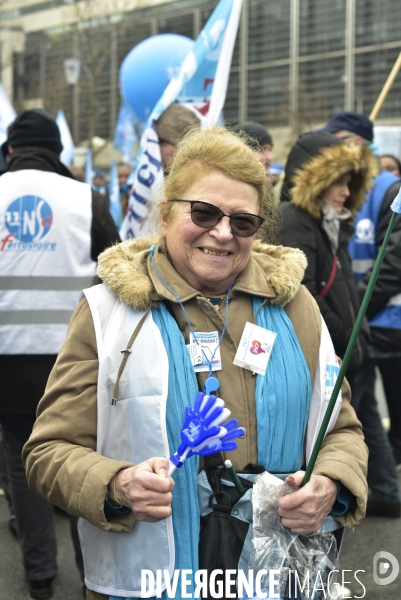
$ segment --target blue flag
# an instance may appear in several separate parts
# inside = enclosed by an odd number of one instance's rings
[[[136,128],[139,124],[134,110],[130,106],[127,101],[123,100],[119,113],[116,126],[113,144],[116,149],[121,152],[123,161],[131,166],[134,162],[135,150],[135,145],[139,140],[136,132]]]
[[[185,105],[196,113],[204,127],[216,125],[225,100],[233,49],[236,37],[242,4],[242,0],[220,0],[192,48],[188,53],[179,70],[172,79],[150,115],[141,138],[128,212],[124,220],[120,233],[122,239],[147,235],[151,231],[148,218],[154,194],[161,192],[164,179],[158,139],[155,122],[168,107],[172,103],[176,101]]]
[[[75,149],[72,137],[63,110],[60,109],[57,114],[56,121],[60,131],[61,141],[63,148],[60,156],[60,160],[65,166],[69,167],[73,160]]]
[[[92,158],[92,151],[88,147],[87,152],[86,162],[85,169],[85,182],[90,184],[91,186],[92,184],[93,175]]]
[[[118,177],[116,164],[115,160],[112,160],[111,165],[110,173],[109,190],[109,204],[110,212],[117,227],[117,228],[121,228],[122,218],[122,211],[120,197],[120,193]]]

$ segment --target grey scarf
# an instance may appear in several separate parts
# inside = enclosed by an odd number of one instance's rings
[[[337,252],[340,227],[340,222],[349,219],[351,216],[351,211],[343,207],[341,213],[337,213],[331,204],[323,197],[324,203],[322,210],[322,217],[323,215],[322,227],[328,236],[333,254]]]

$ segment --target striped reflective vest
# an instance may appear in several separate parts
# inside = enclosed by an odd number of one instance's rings
[[[54,173],[30,169],[6,173],[0,179],[0,354],[57,354],[64,340],[71,315],[78,301],[82,289],[93,283],[96,264],[91,258],[91,227],[92,215],[90,186]]]
[[[355,228],[355,232],[349,243],[349,251],[352,262],[353,271],[357,282],[371,269],[375,261],[377,255],[376,238],[379,215],[384,197],[389,187],[400,179],[387,171],[382,171],[375,180],[374,186],[368,195],[366,201],[357,215],[354,224]],[[401,292],[390,299],[386,307],[374,316],[374,317],[369,323],[371,327],[381,327],[397,329],[401,329]]]

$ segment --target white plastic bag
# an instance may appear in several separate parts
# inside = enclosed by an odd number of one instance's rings
[[[302,600],[317,600],[328,596],[328,589],[332,590],[336,582],[335,571],[339,565],[336,541],[333,533],[326,533],[323,526],[315,533],[305,536],[296,535],[282,525],[281,518],[278,513],[278,497],[296,491],[281,480],[267,472],[263,472],[255,481],[253,489],[253,528],[254,534],[253,543],[254,549],[252,554],[250,567],[254,569],[254,574],[263,569],[267,570],[267,574],[261,577],[261,588],[269,591],[269,571],[275,569],[281,572],[275,576],[277,584],[272,592],[279,593],[280,597],[295,597]]]

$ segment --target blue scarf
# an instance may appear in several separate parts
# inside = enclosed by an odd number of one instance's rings
[[[258,463],[263,465],[270,473],[287,473],[299,470],[302,463],[303,448],[312,392],[312,388],[310,372],[291,322],[281,306],[263,306],[260,298],[252,297],[253,314],[257,311],[256,318],[257,325],[277,333],[276,339],[265,376],[257,375],[255,396],[257,421]]]
[[[268,471],[284,473],[298,470],[301,466],[303,447],[312,389],[309,369],[290,320],[281,307],[263,305],[260,298],[253,297],[252,301],[257,325],[278,333],[265,376],[257,375],[255,399],[256,405],[258,448],[258,460]],[[170,314],[164,304],[160,302],[160,307],[152,310],[152,316],[161,333],[169,360],[168,393],[166,418],[169,446],[172,453],[179,446],[181,426],[183,421],[185,407],[193,404],[198,387],[197,381],[182,334],[175,320]],[[190,569],[194,574],[198,569],[198,551],[200,518],[197,493],[197,477],[199,461],[198,457],[191,457],[173,475],[176,484],[173,493],[172,509],[175,550],[175,570]],[[175,598],[181,600],[181,576],[178,580]],[[195,588],[188,586],[186,592],[194,594]],[[110,596],[109,600],[121,600],[121,596]],[[161,595],[164,600],[168,598],[166,591]]]

